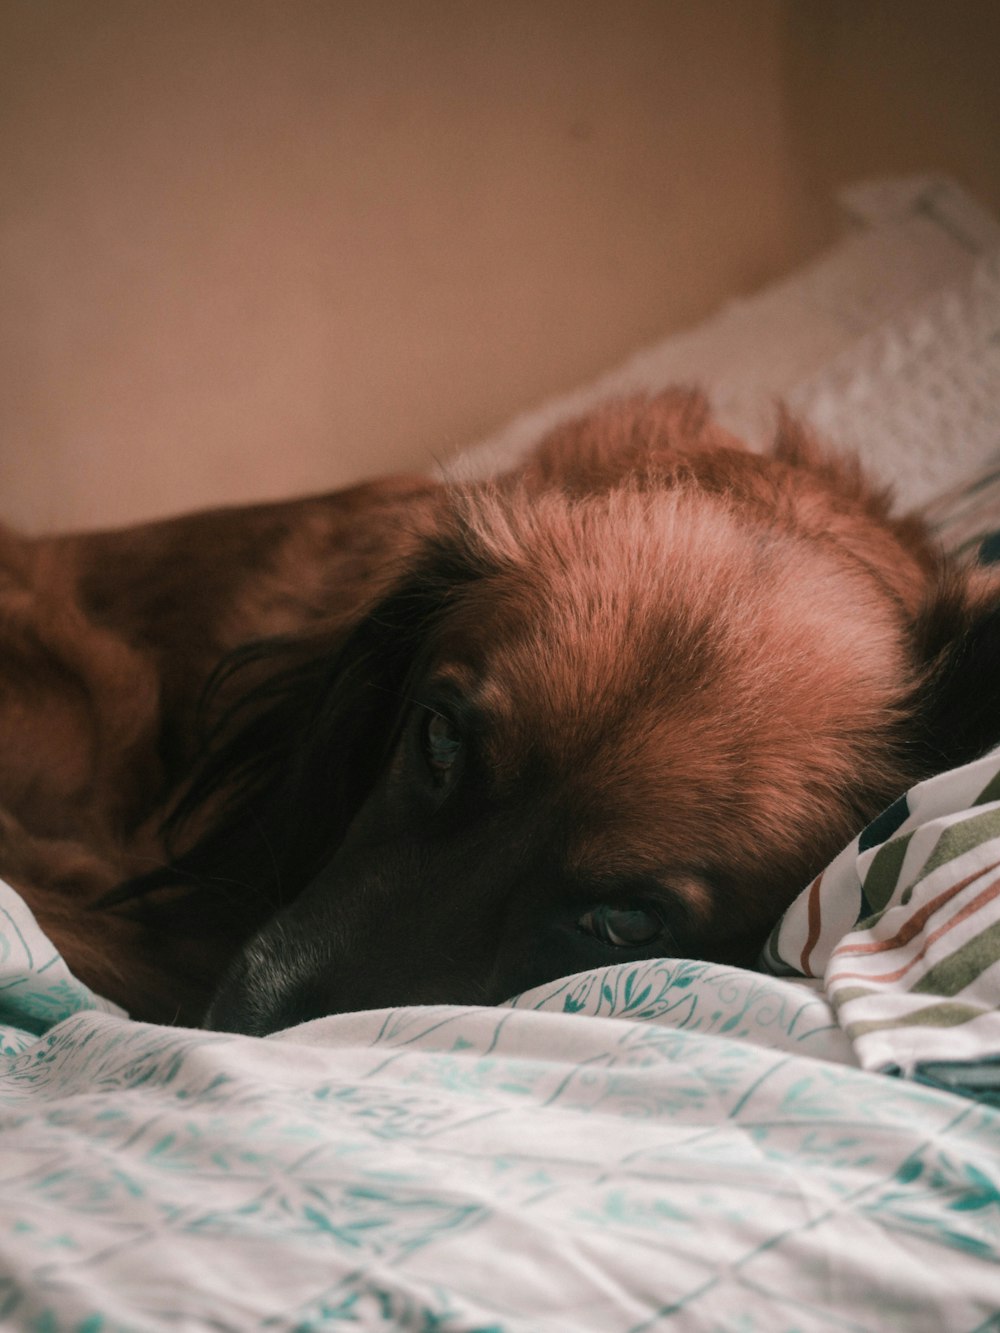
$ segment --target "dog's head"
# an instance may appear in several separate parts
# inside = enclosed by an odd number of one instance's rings
[[[801,441],[761,460],[716,440],[689,457],[672,443],[616,469],[592,452],[578,474],[554,462],[565,440],[510,479],[447,492],[437,533],[396,588],[345,634],[287,648],[299,661],[236,707],[207,785],[240,776],[240,794],[187,863],[192,876],[270,885],[286,899],[236,958],[206,1019],[210,1026],[261,1033],[332,1012],[407,1003],[495,1003],[548,979],[613,962],[668,954],[747,962],[797,889],[912,775],[909,709],[919,670],[915,633],[930,560],[846,474],[802,456]],[[657,438],[646,407],[631,407],[630,437]]]

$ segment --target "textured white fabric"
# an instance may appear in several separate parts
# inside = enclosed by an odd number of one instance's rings
[[[772,426],[776,401],[783,400],[834,443],[856,448],[875,475],[894,486],[900,508],[917,507],[977,472],[1000,453],[1000,226],[951,182],[918,178],[854,186],[841,199],[853,223],[849,234],[819,261],[749,299],[736,301],[700,326],[644,350],[593,383],[550,400],[463,454],[447,470],[450,476],[482,476],[509,466],[550,428],[610,397],[684,384],[704,387],[721,422],[754,446],[764,443]]]

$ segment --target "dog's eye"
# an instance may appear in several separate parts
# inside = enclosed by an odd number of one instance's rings
[[[463,742],[461,734],[456,726],[445,716],[437,712],[431,712],[427,718],[424,728],[424,750],[429,765],[435,776],[442,778],[452,769],[460,754]]]
[[[618,908],[603,903],[585,913],[578,923],[580,928],[593,936],[602,943],[621,948],[645,946],[650,943],[663,933],[663,923],[655,912],[642,907]]]

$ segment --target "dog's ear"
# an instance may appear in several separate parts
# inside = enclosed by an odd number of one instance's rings
[[[627,478],[640,482],[652,473],[659,479],[674,474],[687,456],[721,450],[743,452],[744,445],[712,419],[708,399],[697,390],[673,389],[651,396],[638,395],[610,401],[580,417],[561,422],[544,437],[515,472],[518,479],[529,487],[554,487],[573,494],[589,494],[621,483]]]
[[[918,693],[919,742],[927,770],[935,772],[973,760],[1000,742],[1000,574],[975,571],[969,573],[952,570],[943,579],[917,626],[918,651],[926,667]]]
[[[213,678],[204,705],[206,723],[202,757],[193,778],[167,818],[165,832],[169,863],[122,886],[103,900],[106,907],[148,897],[155,890],[180,886],[198,890],[195,910],[237,913],[250,929],[256,916],[272,911],[306,884],[340,840],[371,788],[398,737],[409,702],[409,684],[424,659],[427,644],[456,584],[471,572],[445,545],[430,542],[410,573],[351,626],[331,632],[268,640],[246,646],[225,659]]]

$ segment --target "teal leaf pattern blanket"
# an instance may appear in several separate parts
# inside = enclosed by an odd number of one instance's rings
[[[769,975],[676,958],[633,963],[556,980],[496,1008],[414,1007],[329,1017],[262,1039],[138,1024],[74,979],[17,894],[0,884],[0,1328],[48,1333],[144,1333],[156,1330],[419,1330],[423,1333],[624,1333],[666,1328],[759,1331],[897,1329],[908,1333],[1000,1329],[1000,1143],[997,931],[1000,755],[918,786],[863,833],[794,904],[768,946]],[[954,1022],[933,1018],[941,1006],[961,1007]]]
[[[265,1040],[145,1026],[95,1010],[78,1012],[5,1061],[0,1129],[0,1327],[38,1330],[266,1329],[641,1330],[662,1328],[971,1330],[985,1327],[1000,1308],[1000,1118],[992,1108],[939,1090],[867,1073],[830,1060],[656,1020],[521,1006],[503,1009],[429,1008],[374,1012],[322,1020]]]

